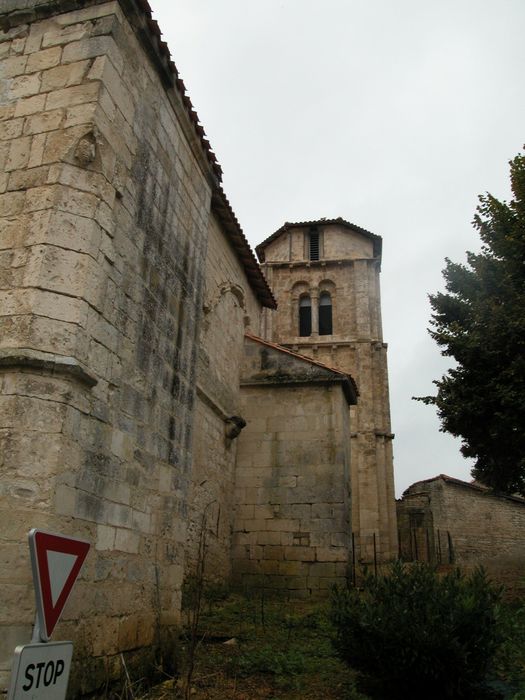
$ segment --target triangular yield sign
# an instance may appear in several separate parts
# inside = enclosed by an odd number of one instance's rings
[[[29,532],[30,551],[39,622],[39,633],[42,641],[48,641],[57,623],[89,550],[90,546],[89,542],[34,529]]]

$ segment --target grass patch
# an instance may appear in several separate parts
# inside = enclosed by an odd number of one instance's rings
[[[255,593],[226,596],[220,591],[206,597],[199,625],[199,642],[197,646],[191,696],[195,700],[329,700],[371,700],[367,690],[357,688],[357,672],[338,659],[332,641],[336,633],[330,621],[328,602],[289,600],[281,596],[270,597]],[[490,684],[493,697],[508,700],[525,700],[525,604],[502,605],[504,641],[497,654]],[[182,697],[180,688],[170,680],[150,692],[143,700],[164,700]],[[185,655],[185,642],[182,638],[181,660]]]
[[[197,650],[194,680],[194,697],[198,700],[247,700],[262,698],[269,700],[317,700],[321,697],[325,700],[367,700],[355,690],[354,673],[337,658],[331,643],[333,633],[325,603],[297,601],[278,596],[269,598],[260,594],[230,596],[225,600],[215,600],[204,606],[199,630],[201,641]]]

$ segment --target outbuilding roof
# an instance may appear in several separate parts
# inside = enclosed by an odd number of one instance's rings
[[[341,382],[345,396],[349,404],[356,405],[359,392],[356,383],[352,376],[335,368],[289,349],[285,347],[249,333],[245,333],[245,337],[260,344],[283,353],[312,366],[320,368],[329,372],[333,375],[335,380]]]
[[[441,480],[442,481],[449,484],[462,487],[467,488],[493,496],[517,502],[525,505],[525,499],[517,495],[506,494],[499,492],[493,490],[479,481],[475,481],[467,482],[463,480],[443,474],[436,475],[437,476],[418,481],[411,485],[403,492],[403,496],[411,494],[413,489],[417,488],[420,484],[427,484]]]

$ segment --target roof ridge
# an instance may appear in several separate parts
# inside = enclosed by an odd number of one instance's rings
[[[525,498],[518,495],[504,493],[496,491],[483,483],[475,480],[469,482],[443,473],[441,473],[435,476],[425,479],[421,479],[413,483],[404,491],[402,495],[408,494],[409,489],[416,485],[429,483],[440,479],[448,483],[454,484],[470,488],[497,497],[506,499],[525,504]]]

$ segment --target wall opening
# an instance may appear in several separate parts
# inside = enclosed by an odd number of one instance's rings
[[[320,254],[320,240],[319,233],[318,229],[312,228],[309,233],[309,260],[319,260]]]
[[[332,322],[332,302],[330,294],[327,292],[322,292],[319,298],[319,335],[330,335],[333,333]]]
[[[310,336],[312,332],[312,314],[311,301],[310,297],[305,295],[300,298],[299,303],[299,336],[303,337]]]

